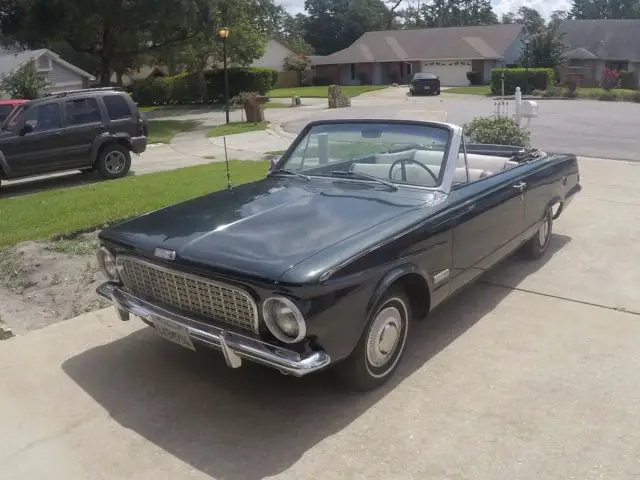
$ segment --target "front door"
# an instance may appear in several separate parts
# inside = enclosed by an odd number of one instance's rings
[[[458,289],[490,268],[518,245],[525,226],[525,187],[520,179],[524,175],[520,168],[516,167],[500,173],[459,186],[451,193],[450,200],[458,205],[452,209],[454,214],[451,284],[451,292]]]
[[[21,114],[8,127],[13,133],[2,141],[2,149],[10,169],[10,176],[17,176],[30,175],[59,169],[59,164],[64,158],[64,148],[62,138],[62,115],[59,101],[53,101],[28,108]]]

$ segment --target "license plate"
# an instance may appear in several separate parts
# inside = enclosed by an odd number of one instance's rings
[[[431,88],[428,86],[424,86],[425,91],[426,90],[429,90]]]
[[[165,339],[189,349],[194,351],[196,350],[191,339],[189,337],[187,328],[166,319],[158,317],[152,317],[151,320],[153,323],[158,334]]]

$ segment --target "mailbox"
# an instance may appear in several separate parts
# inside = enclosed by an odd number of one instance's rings
[[[538,102],[530,100],[526,100],[521,102],[520,109],[520,116],[528,118],[534,118],[538,117]]]

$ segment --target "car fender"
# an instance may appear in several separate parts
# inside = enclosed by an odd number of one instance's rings
[[[5,156],[3,152],[0,151],[0,176],[3,176],[8,177],[10,173],[10,168]]]
[[[385,293],[392,284],[404,277],[414,274],[420,276],[424,281],[426,288],[425,294],[430,298],[433,290],[433,284],[428,275],[421,268],[414,264],[406,263],[395,267],[385,274],[376,286],[367,306],[367,313],[366,318],[368,318]]]
[[[96,161],[101,147],[107,142],[114,141],[119,143],[123,143],[130,148],[130,136],[125,133],[119,133],[113,134],[105,132],[101,134],[96,137],[91,148],[91,161],[92,163]]]

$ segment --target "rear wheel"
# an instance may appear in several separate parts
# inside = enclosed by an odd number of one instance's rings
[[[114,143],[110,143],[102,148],[98,157],[97,164],[97,169],[101,177],[109,179],[120,178],[127,174],[131,165],[131,158],[129,150],[120,144]]]
[[[396,370],[405,348],[410,324],[411,314],[410,304],[405,292],[402,288],[394,287],[387,292],[373,311],[361,336],[354,350],[346,360],[337,366],[337,372],[343,382],[351,389],[359,391],[367,391],[377,388],[386,382]]]
[[[548,208],[541,224],[536,234],[523,245],[522,250],[522,254],[527,258],[533,260],[540,258],[544,255],[548,248],[551,238],[552,232],[553,218],[552,209]]]

